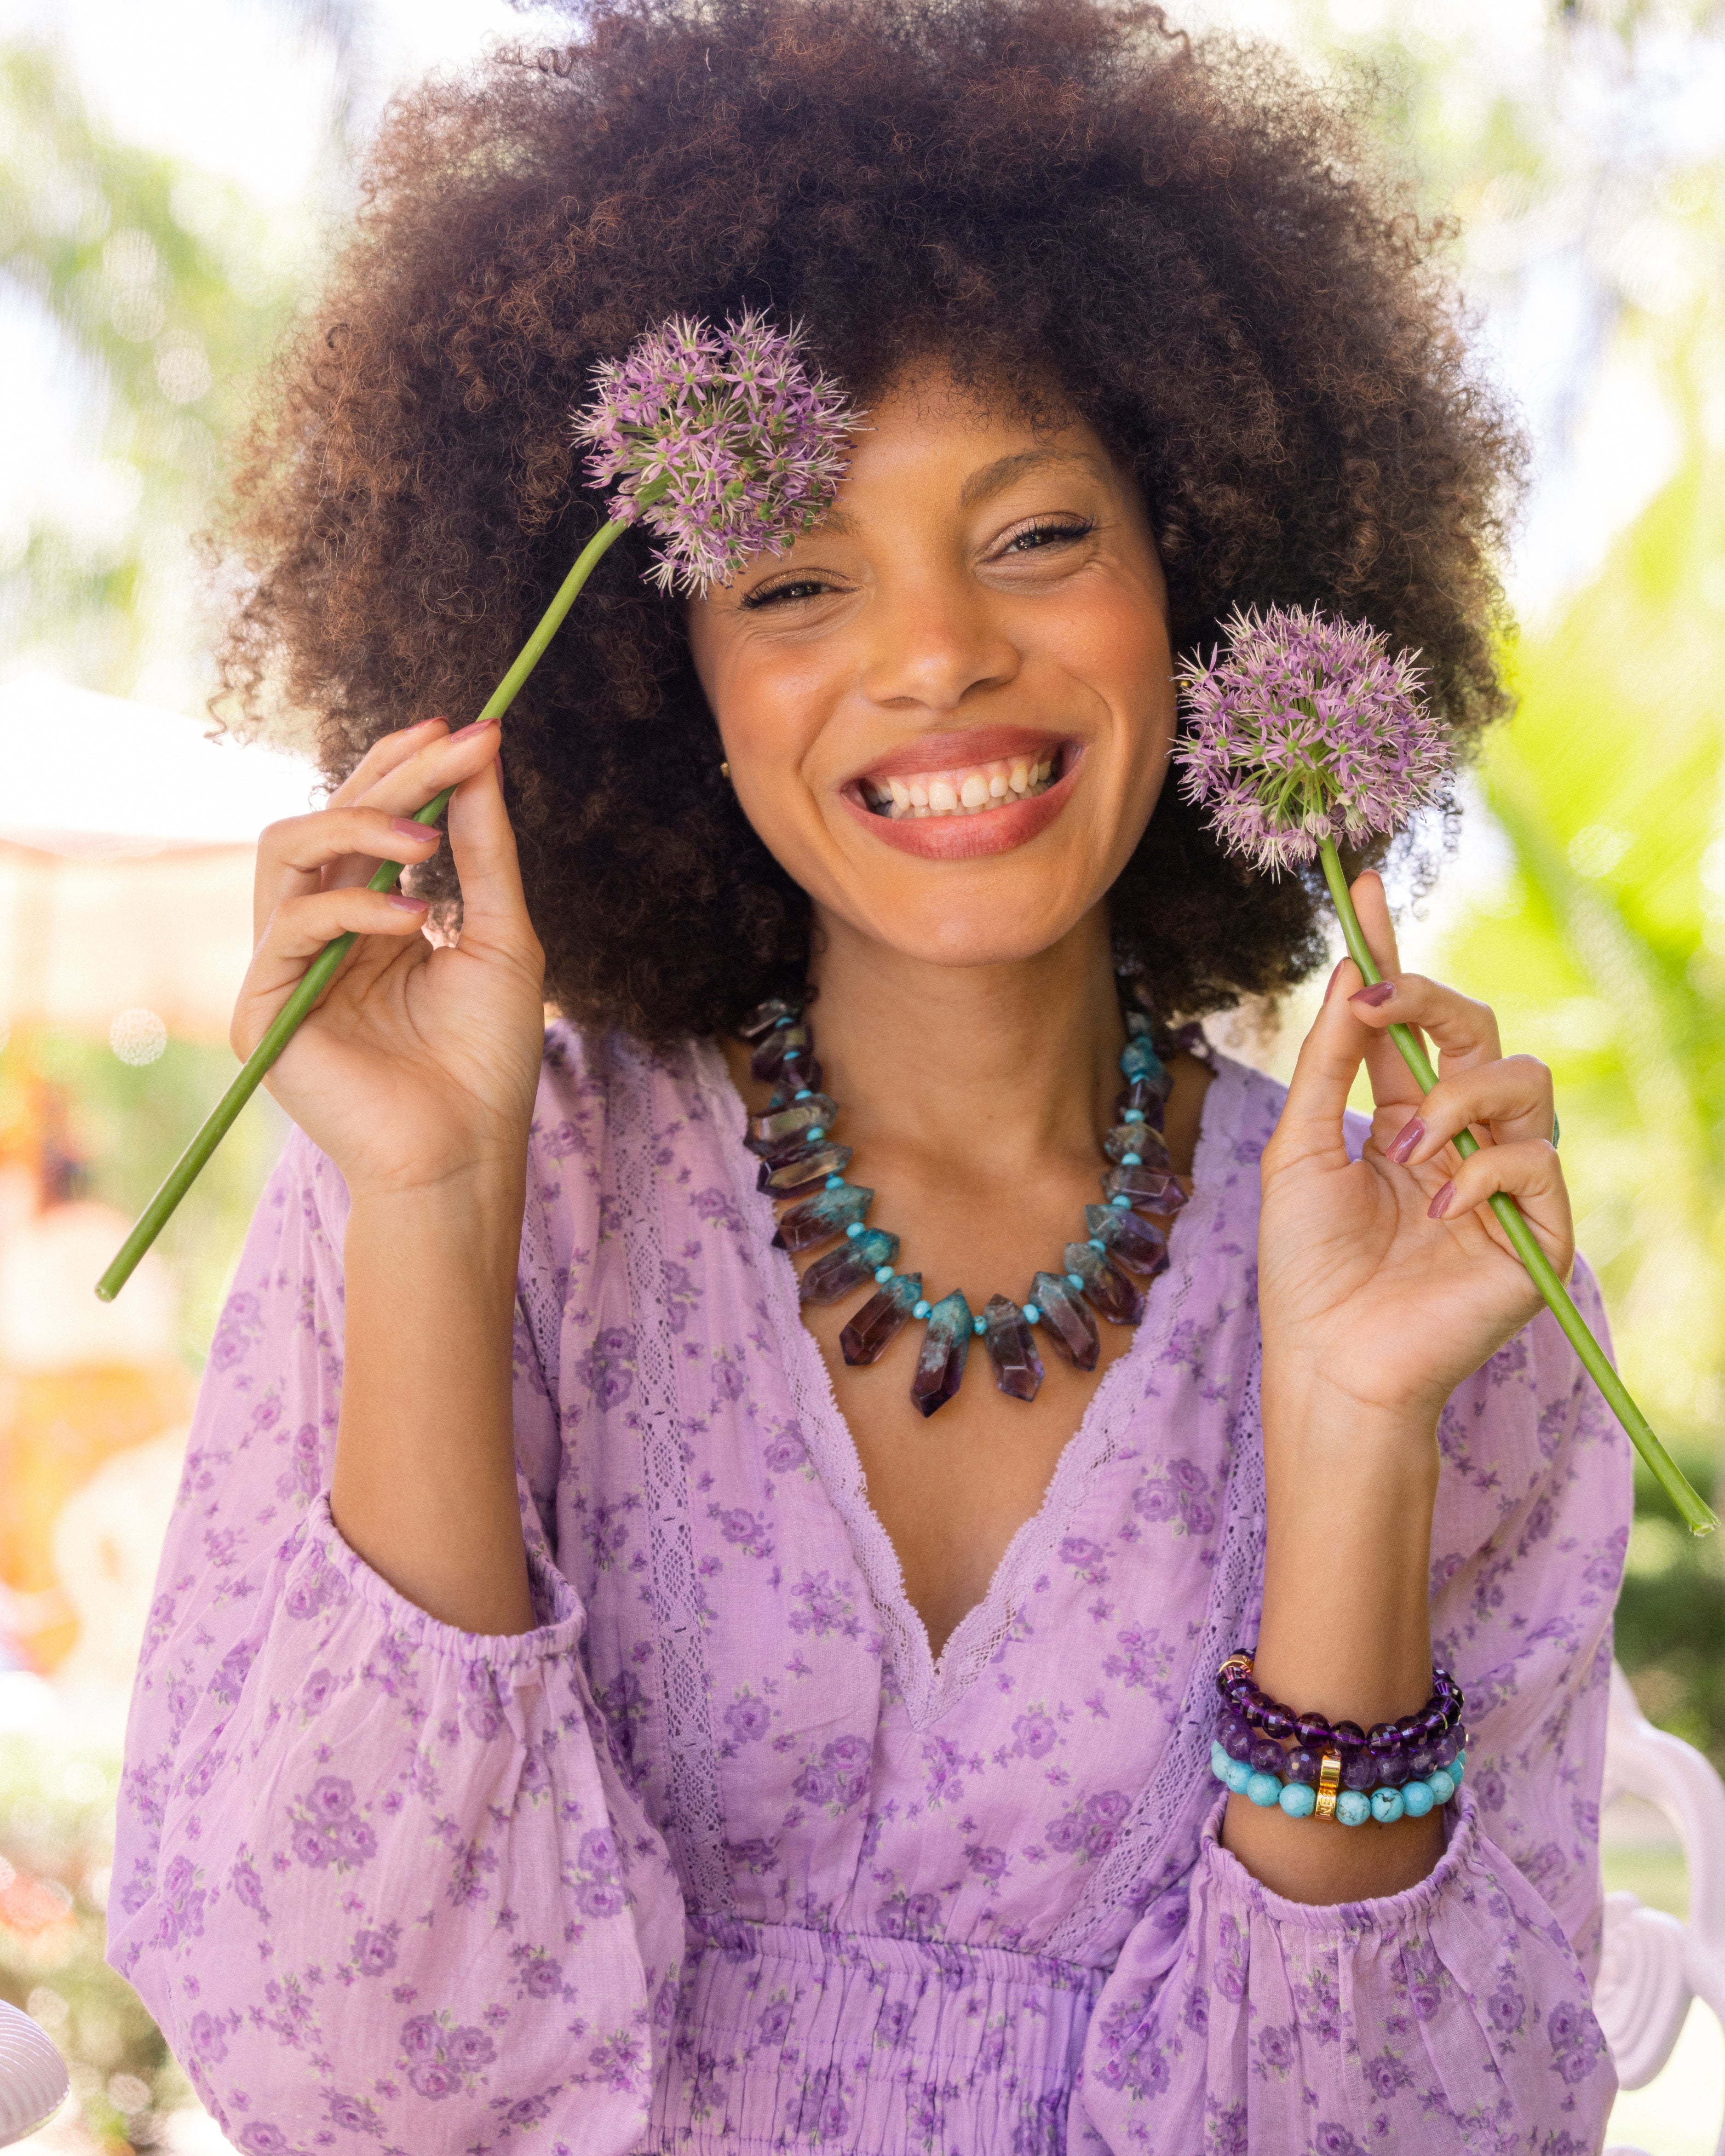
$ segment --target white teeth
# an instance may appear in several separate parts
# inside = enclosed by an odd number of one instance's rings
[[[868,778],[861,783],[861,795],[870,808],[893,819],[934,815],[973,815],[1043,791],[1052,781],[1058,757],[1049,754],[1035,762],[1026,757],[1004,759],[968,768],[902,778]]]

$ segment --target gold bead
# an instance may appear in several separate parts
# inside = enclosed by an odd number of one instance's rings
[[[1243,1652],[1235,1652],[1228,1656],[1218,1667],[1218,1682],[1224,1682],[1231,1676],[1237,1674],[1251,1675],[1254,1666],[1252,1657]]]
[[[1339,1753],[1330,1750],[1324,1753],[1321,1762],[1313,1816],[1319,1819],[1332,1819],[1335,1816],[1337,1796],[1339,1789],[1342,1764]]]

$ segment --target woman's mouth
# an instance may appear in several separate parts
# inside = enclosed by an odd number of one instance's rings
[[[859,783],[863,801],[874,814],[894,819],[977,816],[1045,793],[1061,776],[1063,751],[1058,747],[1048,752],[900,776],[865,778]]]
[[[896,850],[933,860],[957,861],[1008,852],[1029,842],[1058,818],[1071,794],[1085,753],[1083,743],[1014,728],[978,729],[969,737],[948,736],[943,742],[926,738],[899,762],[887,760],[841,789],[840,798],[865,829]]]

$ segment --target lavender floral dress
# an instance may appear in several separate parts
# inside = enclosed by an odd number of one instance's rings
[[[465,1635],[409,1605],[342,1543],[325,1498],[341,1379],[343,1186],[330,1163],[295,1137],[261,1208],[213,1351],[137,1686],[122,1804],[110,1951],[245,2156],[829,2153],[827,2156],[1337,2156],[1467,2150],[1579,2156],[1598,2148],[1615,2082],[1587,1994],[1602,1910],[1596,1844],[1611,1622],[1630,1505],[1627,1447],[1548,1317],[1538,1317],[1448,1404],[1431,1580],[1439,1652],[1466,1686],[1476,1742],[1445,1855],[1429,1878],[1394,1898],[1317,1908],[1280,1901],[1219,1847],[1207,1728],[1216,1661],[1255,1629],[1263,1526],[1253,1276],[1260,1152],[1281,1106],[1276,1086],[1224,1060],[1207,1098],[1191,1203],[1135,1343],[1106,1373],[1046,1496],[937,1661],[908,1602],[740,1138],[744,1112],[713,1045],[667,1058],[552,1029],[533,1133],[515,1353],[516,1435],[539,1628],[519,1638]],[[1371,1614],[1315,1570],[1313,1622],[1368,1624]]]

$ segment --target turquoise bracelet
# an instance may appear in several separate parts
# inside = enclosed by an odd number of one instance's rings
[[[1452,1799],[1463,1779],[1466,1755],[1462,1752],[1449,1765],[1399,1787],[1384,1785],[1369,1794],[1342,1789],[1334,1798],[1334,1817],[1343,1825],[1354,1827],[1372,1820],[1386,1825],[1403,1817],[1421,1817]],[[1253,1769],[1248,1762],[1232,1758],[1217,1740],[1212,1744],[1211,1767],[1215,1779],[1260,1808],[1278,1807],[1288,1818],[1310,1818],[1317,1808],[1317,1792],[1308,1784],[1285,1780],[1271,1772]]]

